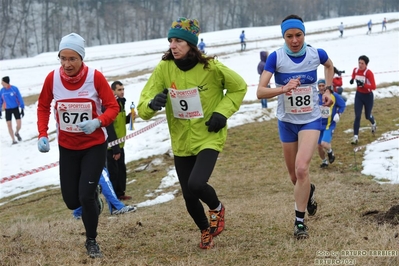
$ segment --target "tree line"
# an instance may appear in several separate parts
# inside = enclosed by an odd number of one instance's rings
[[[280,24],[282,19],[290,14],[296,14],[309,21],[344,16],[350,16],[374,13],[395,12],[399,11],[399,1],[395,0],[288,0],[201,0],[197,1],[191,0],[2,0],[0,10],[1,14],[0,23],[0,60],[24,57],[31,57],[44,52],[57,51],[60,39],[68,33],[75,32],[85,38],[87,46],[103,45],[146,40],[166,37],[172,21],[181,16],[199,19],[202,32],[209,32],[235,28],[267,26]]]

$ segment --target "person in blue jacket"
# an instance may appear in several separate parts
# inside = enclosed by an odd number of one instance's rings
[[[387,25],[387,20],[385,17],[382,23],[382,31],[386,30],[385,31],[387,30],[386,23]]]
[[[201,40],[199,44],[198,43],[198,47],[199,51],[203,54],[205,54],[205,49],[206,45],[201,37]]]
[[[0,91],[0,118],[2,118],[1,109],[2,111],[3,104],[5,104],[5,114],[8,131],[12,139],[12,144],[17,144],[15,137],[20,141],[23,141],[19,133],[21,126],[21,119],[24,115],[24,102],[19,90],[16,86],[10,85],[10,77],[6,76],[2,78],[1,83],[3,87]],[[15,135],[12,126],[12,115],[14,115],[16,122],[16,126]]]
[[[322,93],[325,89],[326,82],[323,78],[318,81],[319,97],[319,103],[321,112],[322,120],[322,128],[320,132],[320,136],[318,142],[318,152],[320,157],[322,161],[320,168],[324,168],[328,167],[329,162],[331,165],[335,160],[335,156],[332,147],[331,143],[333,135],[333,132],[336,126],[340,119],[341,114],[345,111],[346,104],[342,97],[337,93],[333,92],[331,96],[333,103],[331,106],[322,106]],[[326,157],[327,152],[328,161]]]
[[[104,167],[104,168],[100,177],[99,184],[101,186],[102,192],[106,200],[111,215],[115,215],[127,213],[131,212],[135,212],[137,209],[137,207],[133,205],[126,205],[120,201],[117,197],[115,193],[111,182],[109,176],[108,170]],[[82,215],[82,207],[79,207],[73,211],[73,215],[75,219],[80,219]]]
[[[371,18],[367,24],[368,30],[366,34],[368,35],[371,34],[372,30],[372,21]]]
[[[241,47],[241,51],[244,51],[246,48],[246,44],[245,31],[243,30],[239,37],[240,39]]]

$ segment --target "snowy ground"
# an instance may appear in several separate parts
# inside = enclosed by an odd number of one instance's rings
[[[364,53],[370,58],[369,68],[374,72],[377,83],[399,81],[399,22],[390,22],[390,20],[399,19],[399,13],[384,13],[371,15],[339,18],[305,23],[307,33],[306,42],[315,47],[325,49],[337,68],[346,71],[344,75],[344,87],[355,87],[349,84],[349,76],[353,68],[357,66],[357,58]],[[0,172],[0,199],[18,194],[22,197],[42,191],[45,186],[59,187],[57,160],[58,156],[57,140],[52,141],[50,153],[43,154],[38,152],[37,148],[36,105],[26,106],[21,133],[23,141],[12,146],[4,118],[0,122],[1,167]],[[272,27],[245,28],[247,40],[247,51],[239,52],[240,47],[238,37],[242,29],[205,33],[199,36],[208,44],[206,50],[208,54],[222,55],[219,60],[239,73],[248,83],[248,90],[245,101],[255,101],[257,84],[259,77],[256,70],[261,50],[273,51],[283,44],[279,25]],[[126,75],[140,70],[151,69],[159,62],[163,52],[168,49],[168,41],[164,38],[156,40],[86,48],[86,64],[102,71],[111,84],[114,80],[111,77]],[[59,65],[56,52],[39,55],[31,58],[2,61],[0,65],[0,76],[10,76],[12,84],[19,88],[23,96],[37,95],[47,74]],[[389,141],[383,141],[367,146],[363,162],[364,167],[363,174],[372,175],[379,179],[388,179],[395,183],[399,183],[399,143],[398,132],[386,132],[385,139],[394,138]],[[148,130],[145,129],[158,119],[163,119],[161,115],[150,121],[137,120],[135,125],[136,131],[131,131],[127,134],[136,134],[141,128],[142,133],[128,139],[125,146],[127,162],[160,154],[170,151],[170,141],[166,123],[164,122]],[[260,102],[243,104],[238,112],[229,119],[229,127],[260,121],[274,119],[274,115],[265,116],[260,107]],[[150,74],[144,74],[133,78],[121,79],[125,86],[125,95],[128,105],[132,101],[138,103],[140,93]],[[388,31],[382,34],[380,25],[373,26],[373,34],[366,35],[366,23],[370,18],[375,22],[381,21],[385,16],[388,20]],[[399,88],[394,86],[380,89],[375,94],[377,98],[399,96]],[[139,204],[139,206],[151,205],[173,199],[173,192]],[[178,183],[172,166],[170,171],[162,183],[162,187]],[[344,32],[344,38],[339,38],[338,26],[342,20],[347,28]],[[51,118],[49,133],[55,131],[55,122]],[[346,95],[348,99],[347,104],[353,104],[353,93]],[[320,78],[324,77],[321,66],[318,73]],[[350,138],[352,129],[344,129]],[[269,107],[275,110],[275,103],[270,102]],[[18,178],[11,181],[6,181],[14,175]],[[349,29],[349,27],[363,25],[364,27]],[[27,176],[21,177],[23,172],[27,172]],[[332,29],[337,31],[321,33]],[[49,138],[56,138],[53,133]],[[7,202],[0,202],[1,206]],[[367,163],[371,159],[372,164]],[[321,32],[317,34],[309,33]]]

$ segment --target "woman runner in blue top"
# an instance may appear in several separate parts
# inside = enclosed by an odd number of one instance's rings
[[[279,133],[284,155],[285,161],[291,180],[294,185],[295,215],[294,236],[299,239],[308,237],[307,228],[304,223],[305,211],[307,207],[309,215],[315,215],[318,206],[313,197],[315,186],[310,183],[309,172],[310,161],[316,149],[321,127],[321,114],[319,106],[317,86],[317,69],[320,64],[324,65],[324,71],[327,88],[322,97],[324,105],[330,106],[332,102],[330,95],[332,90],[331,86],[334,73],[334,65],[324,50],[311,47],[305,43],[305,28],[302,18],[296,15],[290,15],[283,20],[281,25],[282,33],[285,42],[283,47],[270,54],[268,58],[258,86],[257,93],[258,99],[267,98],[278,96],[277,116]],[[266,88],[274,74],[276,88]]]

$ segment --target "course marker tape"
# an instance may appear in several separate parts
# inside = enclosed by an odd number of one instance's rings
[[[57,162],[49,164],[33,169],[22,172],[8,177],[4,177],[0,179],[0,184],[10,181],[23,177],[36,173],[55,167],[59,165],[59,161],[57,161]],[[160,119],[159,119],[153,123],[134,132],[126,136],[111,142],[107,146],[110,147],[117,145],[122,142],[133,137],[138,135],[166,121],[166,118],[162,118]]]

